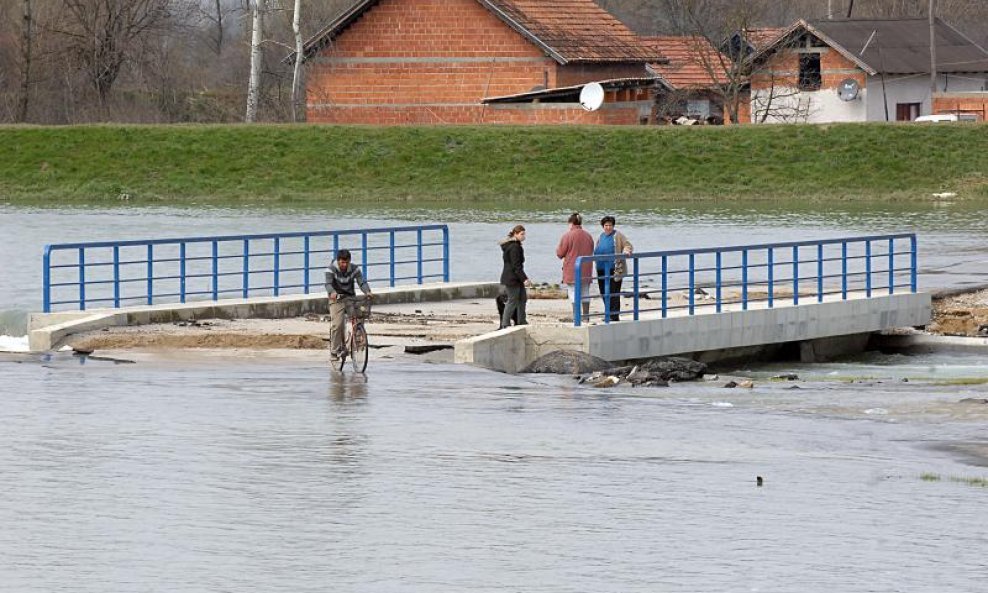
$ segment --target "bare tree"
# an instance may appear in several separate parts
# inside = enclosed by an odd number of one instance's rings
[[[110,91],[131,54],[142,38],[166,25],[173,13],[174,0],[63,0],[65,10],[63,22],[55,24],[56,32],[64,37],[66,49],[70,51],[83,67],[90,82],[96,90],[100,103],[104,105]]]
[[[254,0],[252,8],[252,28],[250,60],[250,74],[248,88],[245,121],[251,123],[256,121],[260,92],[260,82],[263,58],[263,50],[262,45],[263,35],[264,13],[266,6],[265,0]]]
[[[301,0],[295,0],[292,21],[292,27],[294,35],[295,45],[295,59],[293,65],[292,92],[291,96],[292,114],[292,118],[293,122],[299,122],[302,118],[300,111],[304,114],[304,102],[301,76],[302,74],[303,39],[300,26],[301,20]]]
[[[21,50],[21,93],[18,110],[17,121],[26,122],[28,117],[30,100],[33,33],[32,4],[31,0],[23,0],[23,16]]]

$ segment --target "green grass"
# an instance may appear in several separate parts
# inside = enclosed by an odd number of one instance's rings
[[[977,487],[988,487],[988,478],[978,477],[971,477],[949,476],[945,479],[951,482],[964,484]],[[940,481],[943,479],[939,474],[931,473],[924,473],[919,476],[922,481],[935,482]]]
[[[677,127],[389,127],[282,125],[0,127],[0,200],[50,202],[115,200],[124,195],[135,201],[172,200],[223,203],[250,201],[305,203],[361,201],[390,202],[568,202],[574,199],[646,202],[685,200],[931,200],[931,192],[956,191],[960,199],[988,199],[988,125],[918,125],[842,124],[683,128]]]

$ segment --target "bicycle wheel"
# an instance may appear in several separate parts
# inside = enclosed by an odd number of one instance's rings
[[[353,332],[353,339],[349,343],[352,349],[351,354],[351,361],[354,371],[359,373],[363,373],[367,367],[369,346],[366,332],[361,322],[355,325]]]

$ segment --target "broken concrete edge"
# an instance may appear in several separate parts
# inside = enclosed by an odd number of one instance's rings
[[[29,349],[33,352],[53,350],[70,335],[112,327],[143,325],[200,319],[243,319],[256,318],[275,319],[299,317],[309,313],[324,314],[329,310],[326,294],[311,293],[244,299],[231,299],[85,311],[46,313],[32,313],[29,317]],[[438,283],[374,289],[375,305],[442,301],[472,298],[496,298],[499,284],[492,282],[461,282],[457,283]]]

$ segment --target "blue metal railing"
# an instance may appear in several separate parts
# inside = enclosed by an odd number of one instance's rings
[[[675,309],[685,309],[690,316],[696,313],[698,298],[718,313],[723,311],[725,305],[735,305],[746,311],[752,303],[764,302],[769,309],[780,303],[798,305],[803,297],[822,303],[827,295],[837,295],[844,301],[852,291],[861,291],[869,298],[878,292],[892,295],[898,290],[917,291],[917,240],[915,234],[893,234],[822,240],[637,253],[630,255],[598,255],[578,257],[574,269],[591,262],[604,309],[602,313],[582,315],[581,300],[591,298],[583,294],[580,282],[575,285],[574,326],[580,326],[585,317],[600,317],[607,323],[629,311],[612,311],[611,296],[632,298],[631,318],[638,321],[642,313],[654,311],[664,319]],[[613,265],[622,258],[626,263],[627,275],[621,283],[620,292],[612,296],[612,276],[602,275],[599,264]],[[658,305],[645,306],[657,300]]]
[[[86,310],[90,306],[117,308],[135,304],[150,305],[163,303],[271,296],[324,290],[324,270],[338,249],[349,249],[369,282],[386,282],[390,286],[437,280],[449,282],[449,234],[447,225],[419,225],[414,226],[348,230],[80,243],[46,245],[43,256],[43,310],[50,313],[54,308]]]

